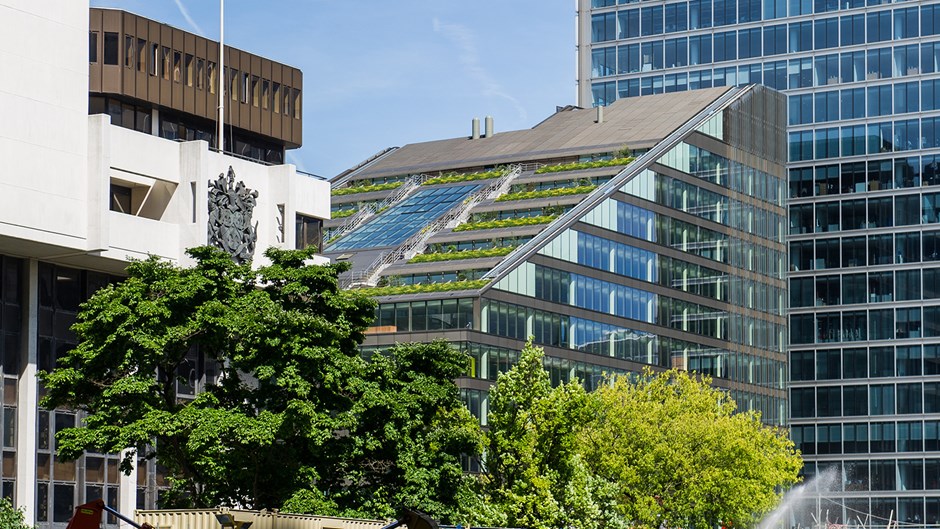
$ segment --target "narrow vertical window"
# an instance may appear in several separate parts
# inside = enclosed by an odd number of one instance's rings
[[[171,68],[171,61],[170,48],[163,46],[162,49],[162,77],[166,80],[170,80]]]
[[[89,63],[98,63],[98,33],[93,31],[89,32]]]
[[[137,39],[137,54],[138,58],[137,63],[137,70],[142,73],[147,71],[147,41],[144,39]]]
[[[218,78],[217,67],[216,63],[212,61],[208,61],[208,79],[209,91],[212,95],[216,93],[216,87],[218,83]]]
[[[201,90],[205,89],[205,59],[199,58],[196,62],[196,88]]]
[[[252,105],[256,108],[260,106],[261,90],[260,80],[258,76],[251,76],[251,93]]]
[[[182,71],[182,53],[178,51],[174,50],[173,53],[173,81],[178,83],[181,81]]]
[[[109,65],[117,65],[119,52],[118,47],[118,33],[114,32],[105,32],[104,37],[104,64]]]
[[[280,113],[280,83],[273,83],[273,111],[276,115]]]
[[[296,120],[301,118],[301,91],[297,89],[292,89],[293,100],[292,105],[293,112],[293,116]]]
[[[240,81],[239,85],[240,89],[240,99],[241,103],[247,104],[249,97],[249,74],[246,72],[242,72]]]
[[[231,100],[236,101],[238,100],[238,82],[239,74],[238,70],[232,69],[228,69],[229,79],[229,91]]]
[[[125,67],[132,69],[136,68],[135,67],[136,52],[135,47],[135,37],[126,34],[125,39]]]
[[[159,68],[159,45],[155,43],[151,44],[150,59],[150,65],[149,74],[152,76],[157,76]]]
[[[269,109],[270,89],[270,81],[266,79],[262,79],[262,88],[261,101],[262,109],[266,110]]]
[[[184,72],[186,85],[192,87],[194,83],[194,58],[192,54],[185,54],[185,68]]]
[[[283,113],[286,117],[291,115],[290,105],[291,99],[291,89],[286,86],[282,88],[283,102]]]

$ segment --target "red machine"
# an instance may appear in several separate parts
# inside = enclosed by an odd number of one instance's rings
[[[99,529],[102,517],[102,512],[106,511],[138,529],[154,529],[148,524],[139,524],[128,518],[112,508],[106,505],[102,499],[98,499],[88,503],[77,506],[74,514],[65,529]]]

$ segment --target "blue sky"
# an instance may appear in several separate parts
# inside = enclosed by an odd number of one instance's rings
[[[330,177],[389,146],[469,135],[471,118],[493,115],[497,132],[531,127],[555,111],[555,105],[575,104],[575,6],[572,0],[305,0],[263,1],[229,0],[225,5],[225,43],[299,68],[304,72],[304,147],[289,153],[288,161],[307,171]],[[219,0],[91,0],[93,6],[121,8],[213,39],[219,39]]]

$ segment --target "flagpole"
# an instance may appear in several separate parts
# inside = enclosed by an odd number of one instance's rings
[[[224,107],[225,95],[224,90],[226,83],[226,74],[224,66],[224,0],[220,0],[220,28],[219,51],[219,85],[218,124],[217,147],[220,153],[224,151]]]

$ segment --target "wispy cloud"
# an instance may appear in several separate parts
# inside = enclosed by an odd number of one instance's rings
[[[444,23],[434,17],[433,22],[434,31],[441,34],[455,44],[460,51],[459,59],[469,76],[477,81],[481,86],[483,95],[501,98],[510,102],[519,114],[520,119],[527,120],[527,113],[524,107],[517,99],[505,92],[503,88],[484,67],[481,62],[477,48],[474,34],[467,28],[458,24]]]
[[[183,5],[182,0],[175,0],[175,3],[180,12],[189,25],[195,30],[197,34],[201,35],[201,36],[206,34],[202,29],[191,16],[185,6]]]

